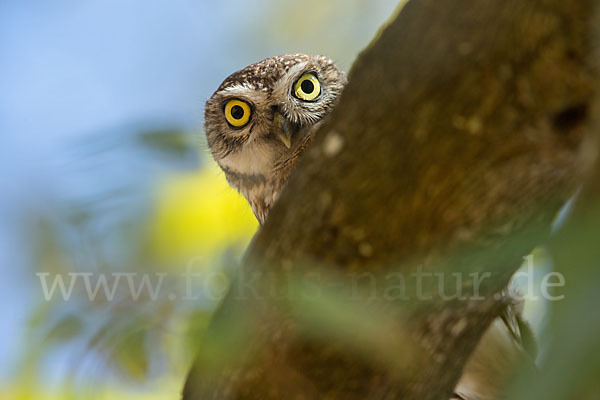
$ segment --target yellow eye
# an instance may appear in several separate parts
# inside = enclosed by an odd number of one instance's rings
[[[294,93],[296,97],[302,100],[307,101],[312,101],[316,99],[321,93],[321,86],[319,81],[315,74],[309,72],[300,77],[294,85]]]
[[[248,103],[241,100],[235,99],[227,101],[224,107],[224,112],[226,120],[233,128],[241,128],[246,125],[249,121],[251,116],[251,109]]]

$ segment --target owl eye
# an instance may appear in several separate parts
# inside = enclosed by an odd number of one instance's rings
[[[294,85],[294,95],[298,98],[305,101],[314,101],[321,93],[321,86],[319,81],[315,74],[311,72],[307,72],[298,79]]]
[[[224,106],[224,112],[226,120],[231,127],[236,128],[241,128],[245,126],[249,121],[252,113],[250,105],[246,102],[238,99],[233,99],[226,102]]]

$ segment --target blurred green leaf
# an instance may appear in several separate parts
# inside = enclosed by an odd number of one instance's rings
[[[137,137],[142,145],[154,150],[176,157],[180,157],[196,151],[196,147],[191,134],[181,131],[173,129],[174,130],[158,130],[141,132]]]
[[[49,331],[46,336],[46,340],[48,343],[59,342],[63,342],[72,339],[78,335],[82,332],[84,326],[81,320],[78,316],[73,314],[69,314],[58,321]]]
[[[149,359],[145,348],[147,337],[146,331],[138,330],[131,333],[120,336],[114,336],[114,339],[118,341],[113,351],[112,358],[116,367],[129,377],[139,381],[143,381],[147,377],[149,368]]]

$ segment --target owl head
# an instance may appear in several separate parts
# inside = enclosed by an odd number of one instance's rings
[[[334,108],[346,82],[345,75],[327,57],[291,54],[266,59],[234,73],[228,77],[206,103],[205,114],[205,131],[209,148],[215,160],[223,170],[230,184],[246,197],[259,221],[263,222],[271,205],[277,197],[293,166],[313,137],[321,121]]]

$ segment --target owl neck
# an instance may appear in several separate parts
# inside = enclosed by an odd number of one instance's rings
[[[315,129],[311,129],[292,150],[278,156],[272,153],[264,152],[260,146],[256,145],[222,159],[219,164],[223,170],[230,185],[237,189],[248,201],[256,217],[261,224],[265,222],[271,207],[277,199],[287,180],[294,166],[312,141]]]
[[[246,198],[250,205],[254,214],[260,223],[263,224],[272,205],[278,197],[285,180],[283,176],[272,173],[268,175],[258,173],[254,174],[250,174],[239,172],[223,167],[222,168],[230,185],[235,188]]]

